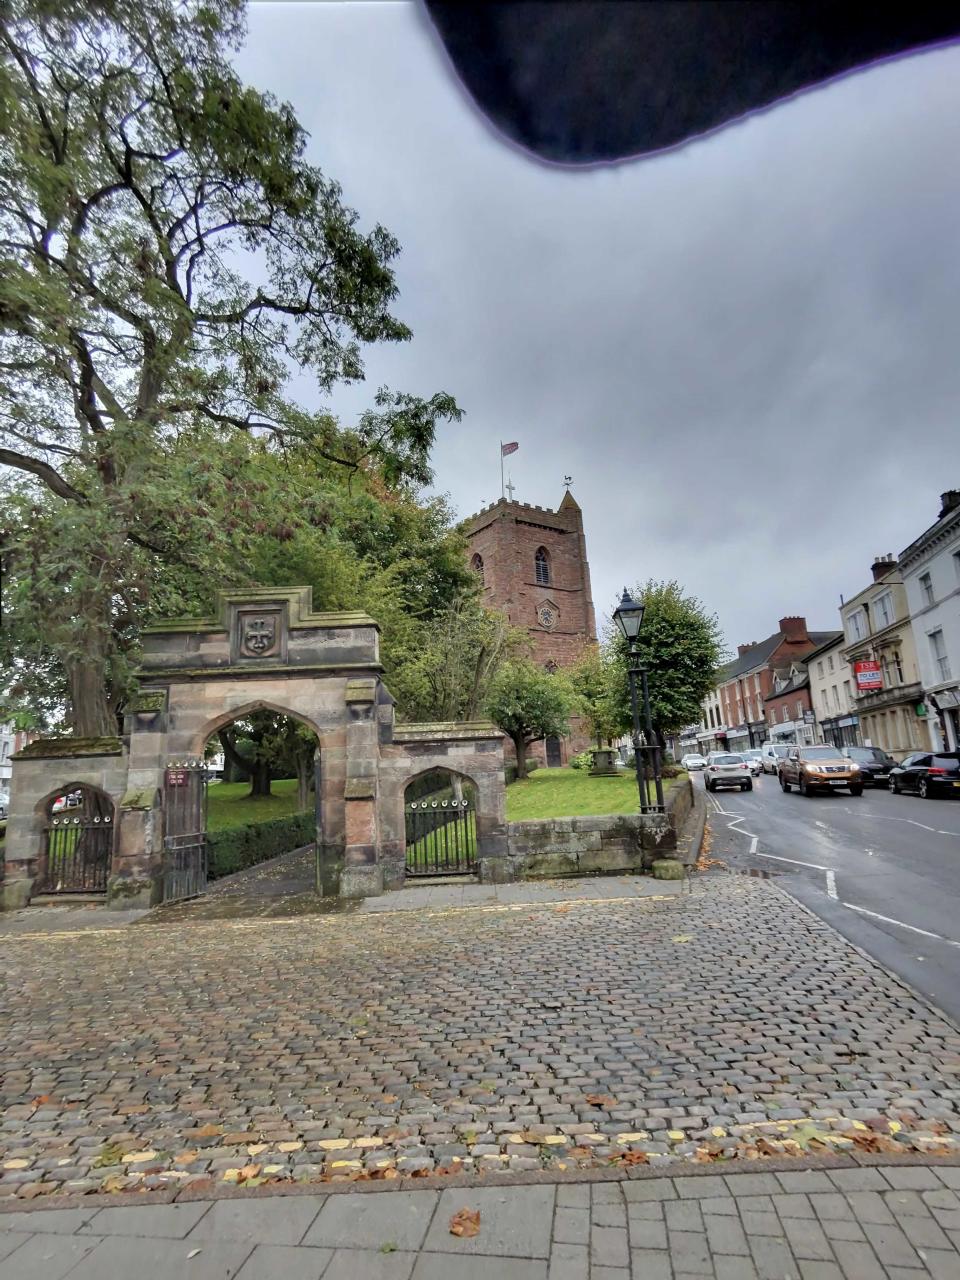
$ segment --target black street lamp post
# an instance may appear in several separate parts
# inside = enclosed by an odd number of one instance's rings
[[[628,670],[633,726],[633,740],[641,813],[664,813],[665,807],[660,762],[660,749],[653,728],[646,668],[640,664],[636,643],[644,612],[644,605],[633,600],[625,587],[623,596],[613,616],[616,623],[628,644],[630,661]],[[641,736],[641,729],[637,689],[637,676],[641,679],[645,732]],[[652,775],[655,789],[656,803],[650,803],[648,778]]]

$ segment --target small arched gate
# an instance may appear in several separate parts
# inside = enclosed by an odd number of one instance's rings
[[[164,835],[163,902],[173,901],[196,896],[206,891],[208,874],[206,823],[207,782],[205,761],[201,756],[168,760],[164,775],[163,808]]]
[[[475,791],[473,784],[455,775],[438,771],[420,778],[408,788],[405,809],[405,872],[408,877],[467,875],[475,873],[477,862],[477,837]]]
[[[115,820],[114,803],[107,794],[92,786],[76,783],[47,801],[38,879],[34,892],[40,894],[105,893],[111,869],[114,842]]]

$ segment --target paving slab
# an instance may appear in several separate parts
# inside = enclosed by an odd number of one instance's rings
[[[237,1273],[237,1280],[320,1280],[333,1254],[328,1250],[279,1245],[260,1244],[253,1249]]]
[[[191,1240],[197,1241],[206,1239],[246,1241],[261,1244],[294,1245],[299,1244],[316,1218],[324,1202],[323,1197],[279,1197],[259,1200],[227,1200],[219,1201],[210,1206],[203,1204],[189,1204],[181,1207],[204,1211],[199,1213],[190,1235]]]
[[[221,1207],[187,1203],[179,1204],[114,1207],[101,1208],[81,1229],[82,1233],[90,1233],[98,1236],[127,1235],[182,1239],[193,1229],[209,1210],[213,1211]]]
[[[432,1191],[414,1191],[393,1195],[343,1196],[329,1197],[303,1238],[303,1244],[336,1248],[341,1247],[376,1250],[389,1246],[397,1250],[417,1250],[422,1246],[441,1195]]]
[[[61,1280],[102,1242],[97,1238],[87,1238],[50,1234],[40,1234],[28,1238],[0,1262],[0,1280]]]
[[[464,1255],[489,1254],[507,1257],[545,1258],[549,1257],[554,1201],[554,1186],[524,1186],[520,1187],[485,1187],[466,1190],[448,1190],[443,1192],[425,1243],[425,1250]],[[481,1219],[480,1232],[474,1237],[457,1237],[450,1233],[450,1219],[463,1207],[480,1210]]]
[[[500,1257],[464,1257],[457,1260],[455,1273],[451,1271],[451,1264],[449,1256],[437,1254],[421,1254],[414,1268],[411,1280],[455,1280],[491,1280],[547,1280],[547,1262]]]
[[[253,1248],[248,1242],[215,1240],[199,1241],[160,1239],[129,1236],[114,1236],[99,1242],[70,1272],[70,1280],[127,1280],[132,1276],[141,1276],[150,1280],[230,1280],[237,1275]],[[37,1280],[49,1279],[38,1275]]]

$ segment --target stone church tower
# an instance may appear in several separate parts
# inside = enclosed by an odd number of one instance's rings
[[[505,614],[512,625],[526,629],[533,643],[533,659],[549,669],[574,664],[587,644],[596,643],[596,626],[581,509],[568,490],[556,510],[500,499],[466,521],[471,566],[482,578],[484,604]],[[528,755],[544,764],[559,765],[590,744],[577,722],[573,723],[570,738],[533,744]]]

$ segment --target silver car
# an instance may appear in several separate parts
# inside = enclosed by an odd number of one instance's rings
[[[713,791],[722,786],[736,787],[744,791],[753,790],[753,784],[751,770],[743,755],[731,753],[710,753],[704,771],[705,786],[708,791]]]

